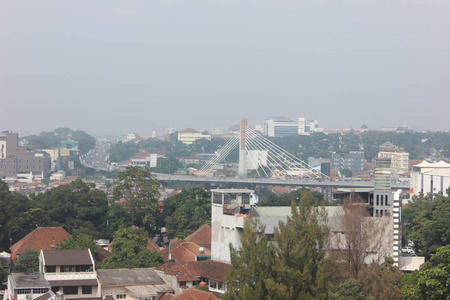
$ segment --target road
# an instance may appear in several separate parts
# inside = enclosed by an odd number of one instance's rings
[[[350,188],[373,188],[374,185],[373,181],[353,181],[339,180],[341,181],[302,179],[291,179],[255,178],[212,177],[205,177],[185,175],[175,175],[160,173],[154,173],[157,179],[161,181],[185,181],[203,183],[230,183],[254,185],[278,185],[293,186],[316,187]],[[85,155],[81,156],[80,159],[81,163],[86,167],[93,168],[104,171],[121,170],[125,168],[113,166],[107,163],[108,159],[110,145],[106,142],[97,142],[95,147]],[[409,182],[401,182],[393,181],[391,185],[392,189],[409,189],[410,185]]]

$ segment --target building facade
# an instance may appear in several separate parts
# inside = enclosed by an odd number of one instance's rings
[[[211,140],[211,135],[207,134],[204,134],[192,128],[187,128],[178,132],[178,141],[180,141],[184,144],[191,144],[200,139],[206,139]]]
[[[364,151],[351,151],[348,153],[344,153],[336,152],[332,153],[332,158],[331,165],[332,169],[340,170],[347,169],[352,170],[350,171],[359,173],[364,171]]]
[[[0,134],[0,179],[13,180],[20,178],[25,178],[29,179],[38,178],[44,178],[48,176],[51,168],[51,158],[49,154],[43,151],[28,151],[26,146],[19,146],[18,141],[18,135],[19,134],[5,131]]]

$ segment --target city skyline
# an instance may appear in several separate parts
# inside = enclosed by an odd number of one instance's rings
[[[84,131],[95,136],[133,132],[149,138],[153,129],[160,135],[168,132],[169,128],[194,128],[200,130],[216,127],[229,128],[246,117],[251,125],[262,124],[265,118],[280,116],[317,120],[322,128],[358,128],[364,124],[371,128],[396,127],[407,124],[413,130],[449,131],[450,127],[446,112],[450,111],[450,56],[448,35],[450,6],[448,1],[389,3],[350,0],[344,3],[312,1],[268,1],[262,0],[215,2],[201,0],[188,2],[166,1],[65,1],[56,3],[44,0],[23,2],[7,1],[0,3],[0,37],[4,45],[0,49],[0,104],[1,108],[0,129],[16,132],[23,136],[64,127]]]

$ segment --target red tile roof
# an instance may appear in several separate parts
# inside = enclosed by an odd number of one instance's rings
[[[213,294],[209,292],[204,291],[194,288],[196,287],[191,287],[180,294],[174,297],[173,299],[180,300],[213,300],[220,299],[217,297]]]
[[[196,243],[202,247],[209,249],[211,249],[211,226],[208,224],[204,225],[189,236],[185,238],[185,241],[190,242]]]
[[[212,260],[207,261],[185,262],[178,263],[168,262],[154,269],[165,273],[166,274],[176,276],[177,281],[197,281],[201,277],[215,280],[225,282],[225,276],[227,271],[231,269],[232,265]]]
[[[131,158],[134,159],[146,159],[149,155],[150,157],[150,153],[147,151],[142,151],[138,153]]]
[[[72,236],[61,227],[37,227],[37,228],[13,245],[10,248],[11,251],[16,254],[21,254],[27,249],[34,249],[38,251],[43,250],[51,250],[59,248],[59,244],[64,240]]]
[[[199,133],[201,132],[197,130],[192,128],[187,128],[185,129],[180,131],[180,133]]]
[[[159,254],[160,250],[160,247],[150,238],[148,238],[147,247],[147,249],[158,252]]]

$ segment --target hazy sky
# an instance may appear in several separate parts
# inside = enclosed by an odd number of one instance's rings
[[[65,127],[94,134],[136,132],[147,138],[155,128],[159,135],[171,128],[193,127],[199,130],[215,127],[229,128],[245,116],[252,125],[261,124],[265,118],[272,116],[317,119],[323,128],[358,127],[365,123],[371,128],[391,127],[406,124],[416,130],[450,130],[450,1],[354,0],[348,1],[292,0],[288,1],[246,0],[159,0],[124,1],[102,0],[32,0],[26,1],[0,0],[0,130],[12,130],[22,136]]]

